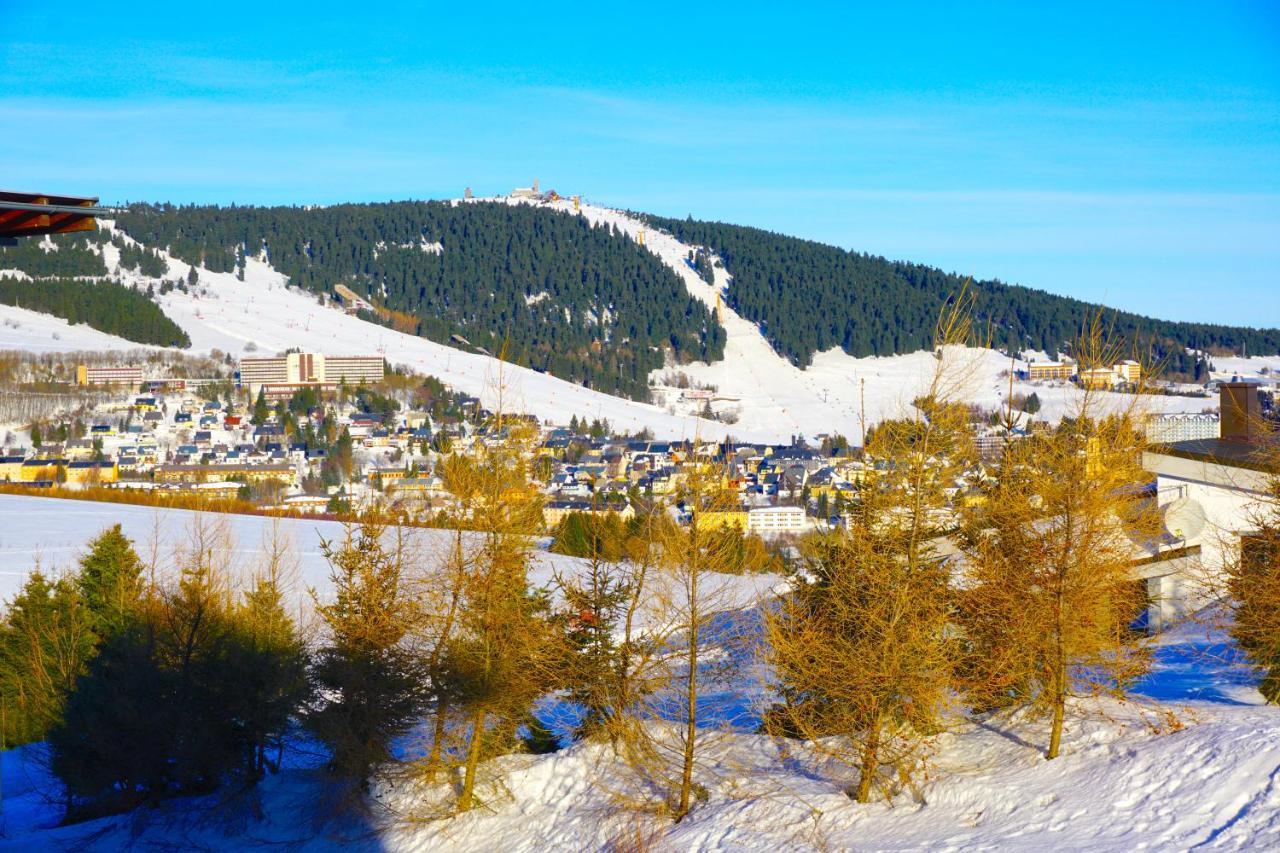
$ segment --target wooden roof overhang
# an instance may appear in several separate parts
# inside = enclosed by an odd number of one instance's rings
[[[108,213],[108,209],[95,206],[99,199],[78,197],[47,195],[0,190],[0,241],[9,242],[18,237],[94,230],[97,226],[95,217]]]

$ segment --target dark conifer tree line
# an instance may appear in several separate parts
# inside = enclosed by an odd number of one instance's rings
[[[897,261],[749,227],[721,223],[648,216],[648,222],[689,244],[708,248],[719,256],[732,278],[726,296],[729,306],[758,325],[776,350],[797,365],[807,366],[815,353],[838,347],[853,356],[893,355],[929,347],[941,301],[959,292],[966,278],[921,264]],[[976,295],[975,322],[991,330],[993,347],[1015,350],[1066,351],[1096,307],[1080,300],[988,279],[971,285]],[[1185,348],[1259,355],[1280,353],[1280,328],[1259,329],[1159,320],[1125,312],[1107,314],[1117,336],[1128,341],[1138,356],[1168,362],[1173,373],[1203,378],[1205,366],[1185,354]]]
[[[101,231],[48,236],[47,238],[26,238],[19,240],[15,246],[0,246],[0,269],[20,270],[33,277],[98,277],[107,275],[107,269],[100,251]],[[98,245],[98,251],[93,250],[94,245]]]
[[[31,281],[6,276],[0,278],[0,303],[17,306],[61,317],[73,325],[84,323],[97,330],[139,343],[187,348],[192,344],[188,334],[174,322],[143,292],[112,281],[82,281],[54,278]]]

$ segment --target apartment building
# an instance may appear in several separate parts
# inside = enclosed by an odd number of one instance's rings
[[[144,378],[142,366],[91,366],[82,364],[77,366],[76,379],[77,384],[81,386],[97,385],[108,386],[137,386],[141,384]]]
[[[1128,383],[1137,383],[1141,378],[1142,373],[1140,363],[1133,360],[1125,360],[1118,363],[1113,366],[1113,370],[1119,382]]]
[[[1033,381],[1060,379],[1069,379],[1076,375],[1077,365],[1073,362],[1030,362],[1028,366],[1028,378]]]
[[[255,395],[264,386],[269,386],[278,394],[283,391],[291,392],[299,387],[314,385],[336,388],[339,384],[357,385],[363,382],[371,384],[381,381],[385,374],[385,359],[381,356],[327,356],[323,354],[298,352],[276,357],[255,357],[241,359],[238,383]]]
[[[804,532],[806,523],[806,515],[803,507],[791,506],[770,506],[752,508],[747,514],[747,532],[763,535]]]

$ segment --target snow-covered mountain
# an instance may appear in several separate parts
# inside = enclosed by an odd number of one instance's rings
[[[855,358],[836,348],[818,354],[804,370],[777,353],[757,326],[731,309],[724,298],[729,275],[718,265],[709,284],[686,262],[692,247],[620,210],[562,200],[542,204],[617,229],[655,255],[681,279],[690,294],[713,311],[726,333],[724,358],[713,363],[697,362],[654,370],[649,381],[658,386],[681,372],[692,385],[715,390],[709,394],[682,394],[681,389],[657,390],[654,405],[628,400],[532,370],[372,323],[321,303],[316,294],[295,286],[262,255],[245,258],[243,277],[196,266],[199,284],[188,291],[174,288],[155,297],[161,308],[189,334],[195,351],[219,350],[234,356],[271,353],[294,347],[339,354],[382,353],[389,363],[436,376],[459,390],[496,404],[500,386],[506,403],[557,423],[573,416],[608,419],[616,429],[649,429],[662,438],[734,438],[744,441],[784,441],[793,436],[839,432],[856,440],[861,427],[905,411],[937,364],[929,351],[886,357]],[[0,348],[45,351],[135,349],[137,344],[12,306],[0,305]],[[994,408],[1008,394],[1010,360],[993,350],[973,350],[966,397],[974,403]],[[1055,418],[1068,408],[1077,390],[1067,385],[1033,387],[1015,381],[1014,394],[1038,393],[1044,417]],[[137,288],[159,287],[159,279],[122,267],[119,247],[105,241],[100,249],[109,274]],[[1153,410],[1198,412],[1214,404],[1208,399],[1171,396],[1151,398]],[[193,266],[155,245],[169,267],[166,277],[186,278]],[[1247,361],[1244,367],[1280,369],[1280,358]],[[130,246],[137,243],[111,222],[104,223],[113,236]],[[527,204],[525,200],[487,199],[471,203]],[[720,421],[698,418],[708,405]]]

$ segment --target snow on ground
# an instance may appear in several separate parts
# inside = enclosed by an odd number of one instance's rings
[[[145,561],[164,569],[174,566],[198,527],[207,530],[239,582],[248,581],[275,537],[294,557],[292,588],[298,605],[305,607],[310,600],[307,590],[314,588],[323,599],[330,591],[329,567],[321,548],[323,541],[340,542],[345,529],[341,523],[328,520],[278,519],[262,516],[227,514],[0,493],[0,603],[9,600],[36,566],[49,574],[72,568],[92,538],[111,525],[119,523]],[[448,551],[451,541],[449,531],[423,528],[405,528],[408,551],[416,565],[424,567]],[[764,595],[777,580],[774,576],[725,577],[720,583],[729,598],[728,606],[747,607]],[[582,560],[540,550],[535,554],[529,577],[534,587],[549,585],[556,571],[571,576],[585,565]],[[550,541],[542,538],[538,542],[543,549]]]
[[[1229,380],[1234,377],[1247,378],[1263,377],[1275,381],[1280,381],[1280,356],[1221,357],[1210,356],[1214,369],[1211,376],[1216,379]]]
[[[372,822],[327,825],[315,805],[326,793],[312,757],[296,753],[287,770],[267,780],[257,794],[265,820],[252,820],[250,805],[219,802],[216,797],[176,802],[155,810],[58,829],[55,790],[34,749],[4,753],[0,849],[257,848],[492,851],[597,850],[647,839],[654,850],[985,850],[1278,849],[1280,841],[1280,710],[1262,706],[1253,675],[1237,663],[1218,628],[1189,623],[1161,637],[1155,648],[1156,670],[1137,687],[1137,702],[1077,702],[1068,723],[1064,756],[1050,763],[1041,758],[1046,725],[1015,716],[959,726],[937,739],[933,772],[916,797],[904,794],[890,804],[855,805],[841,792],[851,777],[822,766],[796,744],[784,745],[753,733],[763,681],[758,666],[707,687],[701,700],[729,725],[707,728],[698,777],[708,796],[676,827],[642,811],[619,809],[616,796],[634,781],[601,745],[578,745],[549,756],[503,756],[485,768],[487,808],[465,816],[416,824],[400,822],[444,797],[445,791],[386,787],[380,795],[390,811]],[[44,567],[68,567],[92,535],[118,521],[148,559],[154,537],[162,565],[189,532],[197,513],[26,496],[0,496],[0,587],[7,596],[38,557]],[[297,594],[308,584],[323,588],[328,575],[318,542],[342,535],[334,522],[286,520],[279,524],[299,556]],[[250,568],[271,534],[272,519],[204,514],[201,520],[228,526],[233,564]],[[747,576],[725,580],[735,591],[734,607],[746,608],[735,624],[752,625],[752,609],[777,579]],[[534,583],[545,582],[552,570],[573,571],[582,561],[540,553]],[[437,554],[446,533],[414,530],[417,553]]]
[[[23,350],[36,353],[49,353],[79,351],[121,351],[145,349],[145,346],[99,331],[83,324],[71,325],[64,319],[14,306],[0,305],[0,350]]]
[[[434,851],[577,851],[641,848],[666,851],[891,850],[1275,850],[1280,846],[1280,710],[1262,705],[1251,676],[1220,654],[1224,640],[1217,632],[1191,623],[1165,636],[1155,649],[1155,668],[1132,702],[1077,702],[1070,711],[1062,757],[1050,762],[1041,757],[1048,726],[1016,716],[962,724],[937,738],[932,774],[915,795],[902,794],[891,803],[854,804],[842,791],[852,779],[814,760],[801,744],[776,742],[740,726],[734,731],[704,730],[696,779],[707,794],[678,826],[646,810],[619,805],[635,781],[603,745],[581,745],[544,756],[516,755],[495,759],[482,769],[484,808],[462,816],[414,823],[447,795],[447,789],[387,785],[378,792],[387,810],[365,821],[327,822],[317,805],[326,794],[313,757],[295,755],[288,770],[266,779],[251,803],[210,797],[169,803],[160,808],[58,829],[52,785],[34,750],[4,754],[5,820],[0,849],[243,849]],[[263,819],[249,817],[260,806]]]

